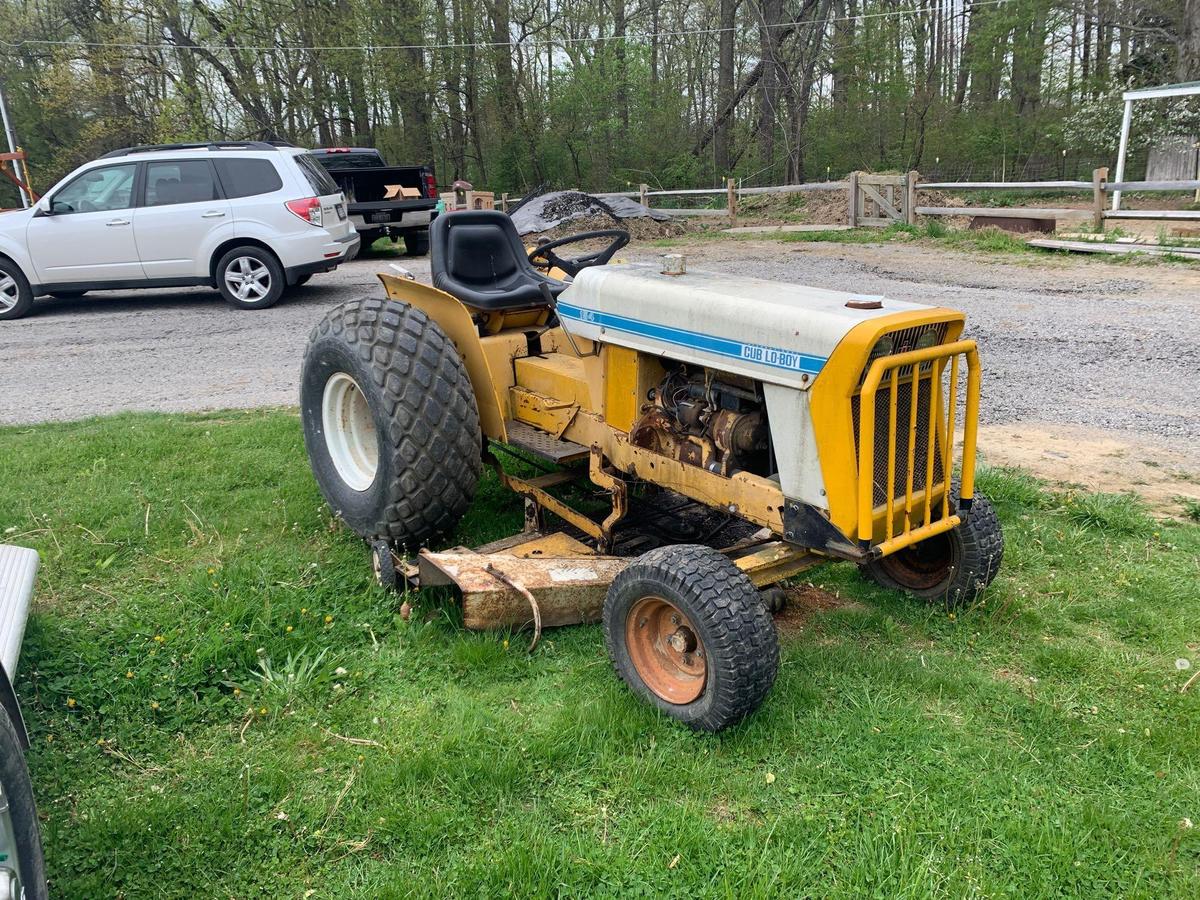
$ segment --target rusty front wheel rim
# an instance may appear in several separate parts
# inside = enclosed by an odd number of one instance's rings
[[[625,628],[628,651],[634,668],[645,685],[658,697],[672,704],[681,705],[692,702],[702,694],[706,686],[707,662],[705,649],[697,631],[685,614],[668,600],[655,596],[647,596],[636,602],[627,615]]]

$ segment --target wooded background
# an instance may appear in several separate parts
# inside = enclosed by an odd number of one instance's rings
[[[120,145],[223,137],[284,139],[306,146],[375,145],[396,163],[433,161],[443,185],[459,176],[496,191],[518,191],[540,184],[616,190],[645,181],[655,187],[702,187],[731,174],[751,185],[835,178],[850,170],[919,170],[935,177],[1028,178],[1089,177],[1093,165],[1112,165],[1121,112],[1118,93],[1127,87],[1200,79],[1200,0],[523,0],[0,0],[0,71],[21,143],[30,151],[35,185],[44,189],[79,163]],[[1178,100],[1138,104],[1135,151],[1154,135],[1197,133],[1197,105]]]

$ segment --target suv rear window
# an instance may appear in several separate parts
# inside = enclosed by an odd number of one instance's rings
[[[227,197],[231,199],[271,193],[282,189],[282,180],[271,161],[257,158],[229,158],[214,160],[217,172]]]
[[[212,201],[219,197],[208,160],[167,161],[154,161],[147,164],[145,180],[145,204],[147,207]]]
[[[318,196],[323,196],[340,193],[340,189],[321,165],[315,160],[311,154],[303,153],[293,157],[311,187]]]

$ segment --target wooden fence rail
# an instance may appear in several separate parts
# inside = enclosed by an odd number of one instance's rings
[[[653,190],[643,183],[638,190],[597,193],[598,198],[634,198],[655,211],[674,217],[728,217],[736,221],[739,201],[743,197],[823,191],[847,192],[849,223],[853,226],[864,225],[881,226],[897,222],[914,224],[918,216],[944,217],[980,217],[1041,220],[1092,220],[1099,231],[1107,219],[1181,221],[1200,221],[1200,210],[1114,210],[1105,208],[1107,196],[1120,191],[1165,192],[1200,191],[1200,179],[1177,181],[1142,181],[1108,182],[1108,168],[1094,169],[1092,181],[1074,180],[991,182],[922,182],[916,171],[901,175],[881,175],[853,172],[845,180],[773,186],[741,187],[731,178],[724,187]],[[919,204],[918,196],[920,191],[967,191],[972,190],[1055,191],[1091,191],[1093,200],[1087,208],[1041,207],[950,207]],[[726,196],[724,207],[702,208],[670,208],[650,205],[653,198]],[[500,200],[503,210],[520,200],[504,194]]]

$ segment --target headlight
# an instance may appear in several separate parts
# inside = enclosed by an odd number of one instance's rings
[[[916,349],[922,349],[934,346],[937,342],[937,337],[933,330],[925,330],[918,338],[916,342]]]
[[[893,338],[889,335],[885,335],[878,340],[871,352],[870,359],[874,359],[883,356],[889,355],[893,352],[894,346]]]

